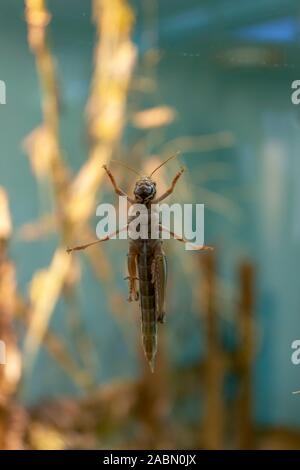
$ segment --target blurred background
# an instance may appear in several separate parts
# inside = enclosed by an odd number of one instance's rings
[[[299,184],[300,108],[291,101],[293,80],[300,80],[300,12],[297,0],[134,0],[47,0],[1,0],[0,79],[6,82],[6,105],[0,105],[1,138],[0,143],[0,338],[6,345],[7,365],[0,365],[0,449],[68,449],[72,448],[139,449],[300,448],[300,396],[293,393],[300,389],[300,368],[291,363],[291,343],[300,337],[300,306],[299,273],[300,239]],[[177,150],[181,151],[180,161],[175,160],[155,174],[159,191],[163,192],[182,163],[187,169],[170,201],[205,203],[205,243],[216,246],[213,255],[185,251],[183,245],[173,240],[165,242],[168,260],[167,323],[159,327],[159,349],[155,374],[150,374],[142,352],[138,306],[127,302],[128,286],[123,279],[126,274],[127,241],[113,241],[69,257],[64,248],[95,238],[95,209],[100,202],[117,202],[101,166],[116,158],[146,174]],[[120,187],[132,192],[135,176],[122,167],[110,163]]]

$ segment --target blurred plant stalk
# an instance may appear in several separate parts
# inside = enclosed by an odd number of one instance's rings
[[[83,166],[74,180],[71,189],[71,196],[68,208],[72,220],[76,223],[89,220],[94,211],[97,193],[104,174],[102,166],[108,163],[121,138],[125,122],[127,96],[137,53],[136,48],[131,39],[131,35],[134,22],[134,15],[127,0],[93,0],[93,18],[96,26],[97,36],[94,59],[94,74],[92,80],[91,91],[87,106],[88,131],[91,143],[90,157]]]
[[[204,370],[205,397],[206,411],[203,422],[203,431],[202,440],[204,449],[214,450],[224,448],[223,434],[224,432],[224,404],[222,398],[222,390],[225,373],[226,361],[226,356],[222,350],[219,339],[218,317],[216,306],[216,261],[214,252],[209,254],[201,258],[204,273],[203,284],[203,299],[206,331],[207,349],[207,356],[205,361]]]
[[[248,261],[241,261],[238,272],[238,297],[236,308],[235,322],[232,326],[236,331],[238,339],[238,344],[233,352],[228,352],[222,343],[220,324],[220,312],[222,305],[218,300],[216,293],[218,289],[217,274],[217,259],[215,253],[208,253],[201,257],[201,269],[203,273],[202,286],[202,303],[199,308],[203,311],[206,330],[207,353],[202,365],[203,382],[205,394],[205,412],[203,422],[200,427],[200,448],[214,450],[227,448],[250,449],[255,448],[252,413],[252,366],[254,358],[254,332],[253,315],[255,294],[254,289],[254,269],[252,263]],[[228,412],[224,390],[225,379],[228,374],[234,374],[238,383],[236,395],[234,399],[233,411]],[[227,429],[230,429],[232,435],[228,438]]]
[[[238,327],[240,338],[240,349],[237,361],[237,371],[240,375],[240,389],[237,404],[238,445],[241,450],[255,448],[253,425],[253,408],[252,385],[252,365],[254,360],[255,348],[254,340],[255,336],[254,320],[253,316],[254,308],[254,301],[255,297],[254,288],[255,271],[253,266],[250,261],[244,261],[241,265],[239,271],[240,296],[238,318]]]
[[[5,346],[5,363],[0,365],[0,449],[5,449],[22,448],[22,434],[24,418],[21,410],[17,405],[15,401],[15,397],[21,374],[21,355],[18,346],[13,324],[15,320],[18,306],[15,266],[9,258],[7,250],[12,232],[12,227],[7,195],[4,190],[0,187],[0,339]]]
[[[45,337],[52,314],[62,293],[74,299],[73,289],[80,276],[80,267],[76,258],[67,255],[65,247],[72,245],[79,239],[90,237],[89,220],[93,213],[97,196],[104,173],[101,165],[108,163],[121,137],[125,121],[127,94],[136,56],[136,49],[131,40],[134,17],[132,10],[126,0],[93,0],[93,19],[96,26],[97,36],[94,70],[90,97],[87,108],[88,131],[91,143],[90,155],[87,161],[74,177],[64,161],[59,137],[59,97],[55,62],[47,41],[47,30],[51,17],[45,0],[25,0],[25,14],[28,27],[28,42],[36,60],[37,71],[41,85],[43,118],[43,123],[26,139],[25,144],[35,176],[40,180],[49,179],[53,192],[56,223],[62,246],[58,247],[48,268],[38,273],[33,277],[30,289],[31,310],[30,319],[25,341],[26,369],[30,370],[39,348]],[[110,267],[100,247],[86,254],[98,276],[100,270],[95,268],[95,260],[103,267],[101,276],[109,282]]]

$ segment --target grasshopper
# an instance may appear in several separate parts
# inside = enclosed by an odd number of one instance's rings
[[[184,172],[183,167],[179,170],[173,179],[169,188],[161,195],[157,197],[156,183],[153,179],[154,173],[171,159],[177,157],[177,153],[162,163],[148,176],[143,176],[121,162],[117,162],[139,175],[139,179],[136,181],[132,197],[125,193],[118,185],[110,169],[105,164],[103,167],[117,195],[126,197],[130,205],[143,204],[148,213],[147,225],[148,238],[131,239],[129,232],[128,273],[129,289],[128,302],[139,301],[140,307],[142,340],[144,352],[152,373],[154,369],[155,358],[157,351],[157,339],[158,323],[164,323],[166,312],[165,303],[167,284],[167,260],[163,248],[163,243],[161,237],[151,238],[151,218],[154,214],[150,207],[159,203],[172,194],[178,181]],[[106,241],[114,237],[122,230],[127,230],[134,217],[130,217],[126,226],[105,237],[84,245],[76,246],[67,250],[69,253],[74,251],[83,250],[95,244]],[[184,243],[189,243],[186,239],[177,235],[161,225],[158,220],[159,228],[159,233],[166,230],[172,238]],[[193,249],[202,250],[211,250],[211,247],[204,245]]]

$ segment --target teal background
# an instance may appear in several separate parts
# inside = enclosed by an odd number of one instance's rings
[[[143,54],[151,47],[159,47],[161,59],[155,71],[158,87],[149,104],[167,104],[176,108],[179,117],[165,133],[166,140],[181,135],[198,135],[230,130],[236,138],[234,148],[208,152],[200,156],[183,155],[192,179],[197,200],[206,203],[206,241],[217,244],[221,277],[231,283],[235,278],[237,264],[245,255],[253,259],[257,268],[256,336],[257,355],[253,372],[254,381],[256,422],[300,427],[300,400],[291,392],[300,388],[300,368],[291,364],[291,342],[300,337],[300,300],[299,277],[300,242],[299,182],[300,108],[291,103],[291,82],[300,78],[299,48],[300,42],[299,4],[292,0],[195,1],[163,0],[150,20],[144,2],[133,2],[138,15],[134,39],[139,47],[141,71]],[[8,190],[15,229],[40,216],[49,205],[49,197],[37,185],[21,143],[28,133],[41,123],[40,97],[34,60],[28,48],[22,2],[18,0],[2,0],[0,8],[0,78],[7,84],[7,104],[0,107],[0,183]],[[51,46],[57,60],[62,100],[61,136],[66,158],[75,171],[88,155],[84,113],[92,70],[92,57],[95,33],[91,20],[90,2],[49,0],[48,4],[53,16],[51,27]],[[104,290],[84,266],[84,280],[80,287],[79,295],[84,325],[98,353],[97,378],[100,384],[114,378],[135,376],[139,371],[135,351],[136,327],[132,318],[130,325],[120,325],[107,309]],[[175,366],[195,361],[203,351],[202,339],[193,331],[198,321],[191,307],[186,307],[185,292],[174,289],[171,303],[175,311],[168,324],[170,356]],[[32,404],[45,397],[78,392],[57,365],[41,350],[32,375],[26,379],[22,391],[22,398]],[[45,240],[26,244],[15,238],[12,242],[11,253],[18,267],[18,282],[24,294],[34,272],[48,265],[57,242],[55,236]],[[228,179],[206,182],[204,186],[229,199],[239,214],[238,221],[214,210],[201,190],[196,173],[202,162],[227,162],[232,170]],[[126,251],[126,244],[120,241],[116,253],[109,249],[124,297],[126,289],[121,280],[124,266],[119,263]],[[51,319],[52,329],[68,337],[62,301]],[[243,58],[250,46],[254,52],[252,63],[244,67],[236,60],[238,48],[244,48]],[[132,130],[128,130],[125,145],[130,146],[134,139]],[[158,149],[149,138],[149,151]],[[124,328],[130,339],[129,344],[124,338]],[[179,329],[183,333],[177,343]],[[187,308],[184,317],[180,308]]]

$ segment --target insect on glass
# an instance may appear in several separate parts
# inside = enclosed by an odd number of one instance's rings
[[[134,190],[134,197],[128,196],[123,190],[119,188],[111,171],[104,165],[103,167],[107,174],[117,195],[126,197],[130,204],[143,204],[148,213],[147,228],[149,236],[145,239],[141,237],[137,239],[130,238],[130,230],[129,234],[128,272],[129,290],[129,301],[139,301],[140,305],[142,339],[144,351],[151,370],[154,371],[154,363],[157,350],[157,335],[158,323],[165,323],[165,301],[167,277],[167,266],[165,254],[163,250],[161,237],[151,238],[151,215],[153,216],[151,206],[164,200],[173,192],[176,184],[183,173],[183,168],[179,170],[166,192],[159,196],[156,195],[156,183],[152,178],[154,173],[166,163],[178,155],[175,154],[162,163],[148,176],[142,176],[133,169],[120,162],[118,162],[138,175]],[[105,237],[84,245],[77,246],[66,250],[69,252],[81,250],[98,243],[106,241],[115,236],[121,231],[128,230],[128,226],[135,217],[130,217],[128,221],[128,225]],[[186,239],[175,234],[159,224],[159,232],[167,231],[171,237],[181,242],[188,243]],[[206,250],[212,248],[207,246],[194,247],[199,250]]]

